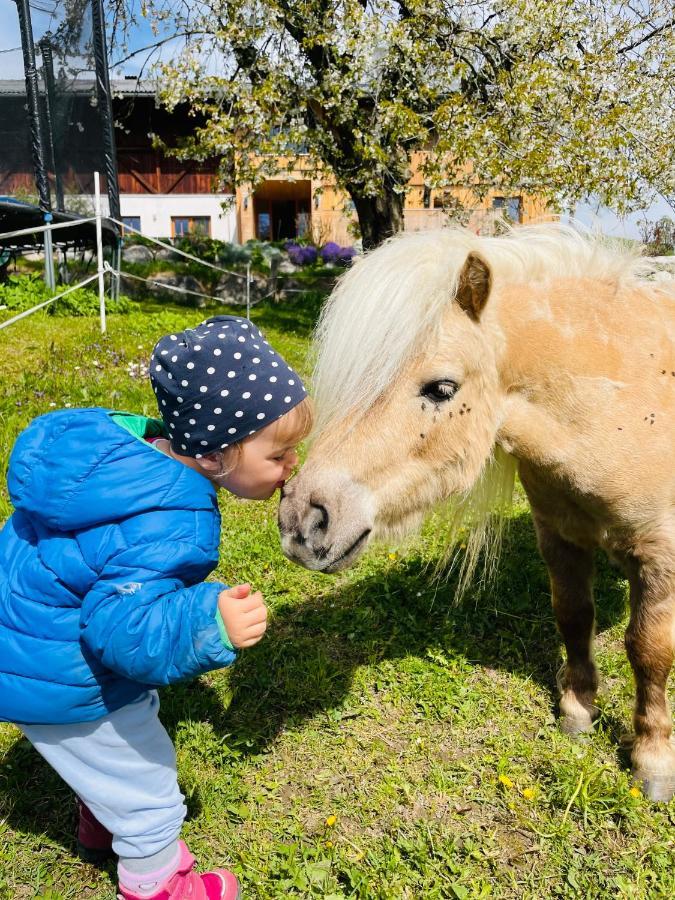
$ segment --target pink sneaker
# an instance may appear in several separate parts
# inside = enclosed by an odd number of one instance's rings
[[[195,860],[183,841],[179,841],[180,856],[177,869],[170,875],[158,883],[154,893],[150,895],[135,893],[121,886],[118,900],[238,900],[241,896],[240,887],[234,874],[223,868],[202,874],[193,871]]]
[[[94,864],[99,864],[113,857],[112,842],[112,835],[94,816],[87,806],[78,798],[77,803],[78,808],[77,849],[78,854],[84,861]]]

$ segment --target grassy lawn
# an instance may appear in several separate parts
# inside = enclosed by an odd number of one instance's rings
[[[202,864],[225,864],[242,878],[245,898],[315,897],[432,900],[436,898],[675,897],[675,804],[653,806],[632,790],[618,736],[629,727],[633,685],[622,644],[627,586],[614,570],[599,559],[597,644],[603,714],[597,732],[582,743],[558,733],[555,722],[555,673],[561,658],[549,604],[547,577],[536,550],[532,525],[522,497],[515,504],[496,583],[454,605],[452,580],[433,578],[432,567],[443,551],[443,528],[433,519],[408,547],[374,549],[352,570],[334,577],[313,574],[288,564],[278,549],[275,502],[247,503],[222,496],[223,530],[218,578],[232,583],[248,580],[263,591],[272,611],[268,635],[233,668],[162,692],[163,720],[177,745],[180,781],[190,809],[184,836]],[[158,335],[201,320],[203,313],[182,307],[144,305],[128,316],[110,317],[108,335],[102,340],[96,319],[54,318],[39,313],[0,332],[0,461],[0,522],[10,513],[3,471],[14,439],[31,418],[56,406],[102,405],[154,414],[154,400],[147,380],[137,374]],[[73,801],[69,791],[11,725],[0,724],[0,897],[9,899],[115,898],[114,866],[98,870],[75,856]],[[315,310],[295,301],[280,308],[254,308],[252,316],[291,363],[302,369]]]

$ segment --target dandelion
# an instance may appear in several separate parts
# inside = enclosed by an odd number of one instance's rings
[[[326,818],[325,822],[326,826],[331,827],[332,827],[336,824],[337,818],[335,815],[331,814]]]
[[[505,789],[510,789],[514,787],[514,783],[507,775],[501,774],[497,777],[499,782]]]
[[[533,800],[535,796],[535,790],[530,787],[523,789],[522,793],[524,798],[528,800]]]
[[[639,798],[643,795],[642,794],[640,790],[637,786],[634,786],[630,788],[629,792],[630,796],[634,797],[635,799]]]
[[[397,554],[395,552],[391,552],[387,555],[390,560],[394,560],[397,558]]]
[[[334,845],[332,841],[329,840],[325,842],[325,847],[329,849],[333,847]]]

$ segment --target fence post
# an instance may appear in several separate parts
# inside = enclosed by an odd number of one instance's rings
[[[250,319],[250,296],[251,274],[251,263],[247,263],[246,276],[246,317]]]
[[[52,216],[51,212],[45,212],[44,215],[45,226],[43,235],[45,262],[45,281],[51,293],[55,291],[56,284],[53,253],[53,246],[51,228]]]
[[[102,240],[101,206],[100,183],[99,171],[94,172],[94,173],[95,199],[96,225],[97,259],[98,283],[100,312],[100,325],[102,334],[106,332],[105,286],[104,283],[104,268]]]

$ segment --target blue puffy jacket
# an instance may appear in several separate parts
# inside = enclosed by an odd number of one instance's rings
[[[231,663],[236,656],[223,642],[216,618],[218,595],[225,585],[203,580],[217,565],[220,525],[215,489],[205,477],[164,455],[114,421],[112,411],[101,409],[55,411],[37,419],[19,436],[10,459],[8,486],[15,511],[0,532],[0,720],[22,723],[72,723],[96,719],[136,699],[146,688],[176,682]]]

